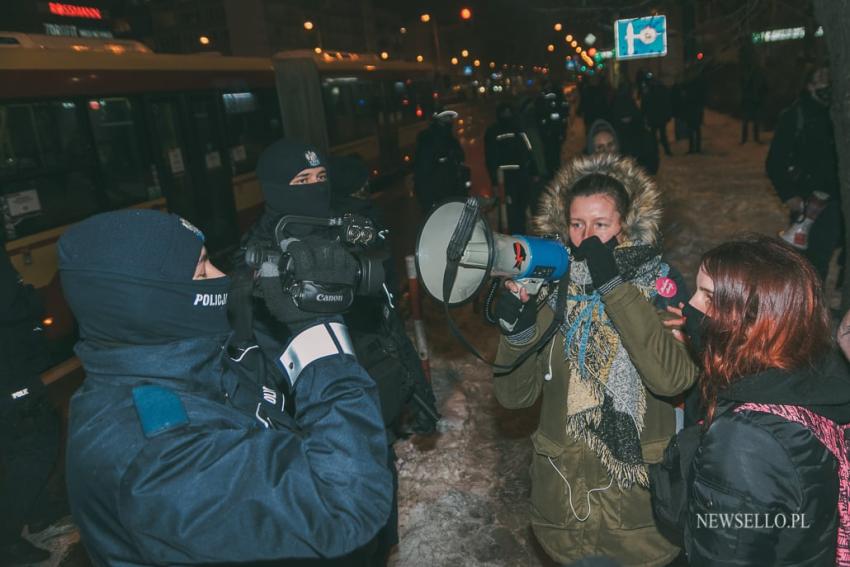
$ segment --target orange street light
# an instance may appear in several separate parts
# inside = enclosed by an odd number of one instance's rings
[[[476,67],[480,67],[481,61],[477,59],[476,58],[473,62],[473,65]]]
[[[452,57],[451,60],[452,65],[457,65],[459,62],[458,58],[456,57]]]
[[[209,45],[210,43],[210,38],[207,36],[203,35],[199,37],[199,43],[203,45]]]
[[[317,54],[321,54],[322,52],[322,48],[317,46],[317,47],[314,48],[314,52]]]
[[[582,48],[580,47],[576,47],[576,53],[577,53],[581,54],[582,52]]]
[[[399,31],[400,31],[400,34],[406,34],[407,32],[407,28],[405,27],[401,27]]]
[[[552,44],[548,44],[547,47],[547,51],[550,52],[554,52],[555,48],[556,47]]]
[[[463,49],[461,52],[462,57],[466,58],[467,57],[469,56],[469,52],[467,49]]]
[[[466,20],[467,20],[471,19],[472,15],[472,11],[468,8],[465,7],[461,9],[460,14],[461,19]]]
[[[555,23],[554,26],[554,31],[559,32],[561,31],[563,26],[562,25],[561,23]]]
[[[309,21],[305,21],[303,24],[304,29],[308,31],[312,30],[314,28],[314,24],[311,21],[307,20]]]
[[[416,58],[417,62],[421,63],[425,60],[424,59],[423,55],[420,54],[416,56]]]
[[[389,56],[388,52],[384,51],[383,50],[380,54],[380,58],[383,60],[387,60],[389,57]]]
[[[489,67],[492,69],[494,69],[496,67],[496,63],[493,61],[492,61],[489,63]]]
[[[420,17],[420,21],[423,23],[428,23],[431,19],[431,18],[430,14],[426,13],[423,13]]]

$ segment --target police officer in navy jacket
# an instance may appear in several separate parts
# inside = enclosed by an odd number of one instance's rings
[[[297,410],[293,418],[282,411],[282,396],[259,379],[246,379],[243,363],[228,358],[224,348],[229,331],[226,315],[228,279],[208,261],[200,231],[178,216],[144,210],[126,210],[97,215],[69,229],[59,242],[60,270],[65,295],[79,323],[80,340],[75,349],[86,370],[87,380],[71,401],[66,469],[71,509],[94,565],[122,566],[228,563],[340,557],[368,542],[387,520],[392,492],[390,473],[386,468],[386,441],[375,385],[355,360],[346,329],[339,317],[307,314],[281,293],[270,301],[272,313],[290,327],[294,339],[281,347],[278,362],[291,384]],[[345,279],[354,273],[353,258],[331,244],[291,251],[301,277]],[[267,292],[281,288],[276,265],[264,265],[262,284]]]

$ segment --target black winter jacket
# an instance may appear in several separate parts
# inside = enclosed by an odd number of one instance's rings
[[[718,409],[719,413],[706,432],[693,463],[685,543],[691,567],[761,565],[806,567],[835,565],[838,519],[838,462],[826,447],[805,427],[772,414]],[[747,402],[801,406],[841,424],[850,423],[850,377],[845,361],[832,353],[817,368],[790,372],[770,370],[740,379],[719,395],[719,407],[733,407]]]
[[[839,183],[836,148],[832,123],[828,107],[816,102],[808,92],[804,92],[797,101],[785,110],[780,116],[766,161],[766,171],[780,199],[784,201],[797,196],[807,198],[814,191],[822,191],[834,198],[839,198]]]

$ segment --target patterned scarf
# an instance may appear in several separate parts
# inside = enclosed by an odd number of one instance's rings
[[[564,355],[570,369],[566,427],[568,435],[589,445],[621,488],[629,488],[635,483],[648,488],[648,478],[641,451],[640,435],[643,428],[646,403],[644,386],[605,310],[600,294],[592,288],[590,275],[585,262],[572,261],[565,320],[560,329],[564,336]],[[655,280],[668,274],[669,266],[661,261],[660,248],[638,243],[625,242],[616,248],[614,255],[623,280],[634,285],[651,302],[657,293]],[[557,292],[548,298],[550,306],[555,309]]]

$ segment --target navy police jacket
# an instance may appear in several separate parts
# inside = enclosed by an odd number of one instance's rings
[[[253,408],[235,407],[231,400],[243,383],[222,348],[223,338],[200,338],[153,346],[98,347],[82,342],[76,347],[87,373],[86,381],[71,400],[66,465],[69,500],[84,543],[95,565],[126,566],[224,563],[341,556],[367,543],[387,521],[392,495],[391,475],[387,469],[385,434],[374,382],[336,340],[339,353],[314,359],[299,372],[294,393],[297,411],[290,427],[277,424],[263,415],[282,403],[274,391],[264,387]]]

